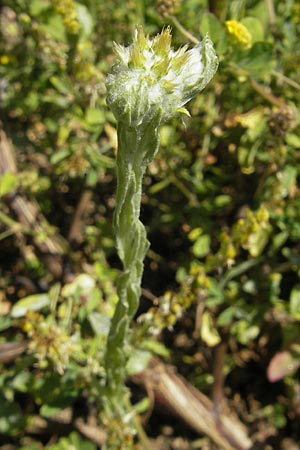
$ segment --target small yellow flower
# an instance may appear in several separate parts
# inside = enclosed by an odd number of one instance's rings
[[[239,46],[245,49],[247,49],[251,48],[252,44],[252,37],[250,33],[246,27],[241,23],[235,20],[229,20],[224,23],[226,24],[225,25],[226,29],[229,34]]]
[[[2,65],[6,65],[10,62],[10,58],[6,55],[2,55],[1,57],[0,55],[0,64]]]

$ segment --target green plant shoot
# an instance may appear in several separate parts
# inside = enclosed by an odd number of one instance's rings
[[[114,411],[120,410],[124,391],[125,368],[128,354],[128,341],[131,321],[137,309],[141,292],[141,282],[143,271],[143,262],[149,247],[145,228],[139,219],[142,190],[142,180],[147,167],[154,157],[159,147],[159,127],[177,114],[190,116],[184,105],[201,91],[213,77],[217,69],[218,61],[211,41],[207,36],[191,50],[185,46],[174,52],[171,47],[171,31],[169,27],[152,39],[145,35],[141,28],[135,30],[133,42],[128,48],[115,43],[114,48],[117,60],[106,80],[107,90],[107,103],[116,117],[118,130],[118,149],[116,165],[117,175],[117,187],[114,223],[117,251],[123,265],[123,271],[118,282],[118,292],[119,300],[111,324],[108,340],[106,358],[107,387]]]

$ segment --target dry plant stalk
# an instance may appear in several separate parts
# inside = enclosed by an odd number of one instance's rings
[[[217,411],[216,407],[210,399],[200,392],[183,378],[175,373],[173,369],[165,365],[156,358],[152,358],[146,370],[134,376],[133,379],[137,384],[142,384],[145,388],[155,399],[160,404],[175,414],[183,420],[193,429],[197,432],[207,436],[223,450],[247,450],[254,449],[253,444],[247,435],[246,429],[237,417]]]

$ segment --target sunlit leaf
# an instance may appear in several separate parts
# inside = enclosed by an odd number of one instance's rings
[[[0,197],[5,195],[14,190],[15,189],[17,184],[16,175],[12,173],[8,172],[7,172],[0,176]]]
[[[50,298],[48,294],[34,294],[29,296],[28,296],[20,300],[12,307],[11,314],[12,317],[16,318],[25,316],[28,311],[38,311],[44,308],[45,307],[50,305]]]
[[[201,339],[209,346],[214,346],[220,343],[221,339],[215,327],[214,326],[212,318],[209,312],[205,311],[202,316],[201,333],[200,331]]]
[[[252,42],[263,41],[264,37],[264,31],[263,26],[261,22],[258,18],[252,17],[246,17],[242,19],[241,23],[247,28],[250,33],[252,37]]]
[[[210,236],[206,234],[198,237],[194,244],[192,248],[193,254],[198,257],[201,258],[205,256],[209,253],[210,249]]]
[[[289,306],[289,310],[291,315],[296,319],[300,319],[300,286],[298,285],[296,286],[294,286],[292,290],[290,295]]]
[[[107,316],[98,312],[94,311],[88,315],[88,319],[92,327],[95,334],[100,335],[107,336],[109,331],[110,325],[110,318]]]
[[[150,360],[151,356],[152,356],[150,352],[145,350],[140,350],[138,349],[133,351],[127,363],[126,368],[127,372],[129,375],[133,375],[141,372],[146,369]]]

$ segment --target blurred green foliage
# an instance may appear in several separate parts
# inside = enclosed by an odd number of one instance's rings
[[[207,31],[214,42],[220,61],[218,73],[208,88],[189,105],[192,118],[186,126],[175,120],[161,129],[161,150],[146,175],[142,214],[152,244],[143,281],[145,293],[132,337],[133,356],[128,369],[130,374],[145,366],[151,354],[168,355],[199,389],[207,392],[213,379],[208,368],[213,362],[214,346],[227,341],[228,351],[224,368],[231,397],[240,392],[245,403],[251,398],[256,400],[247,406],[253,434],[261,422],[271,425],[278,444],[287,436],[299,441],[299,383],[298,379],[300,303],[299,97],[300,93],[300,7],[297,1],[218,1],[186,0],[174,10],[160,15],[155,1],[33,0],[5,0],[0,6],[0,95],[2,128],[13,142],[18,172],[2,174],[0,182],[1,208],[0,336],[1,386],[0,413],[0,445],[11,444],[11,448],[34,449],[96,448],[95,444],[73,429],[40,439],[34,424],[38,417],[47,421],[71,407],[80,416],[87,414],[75,407],[82,400],[95,422],[105,428],[111,448],[129,449],[132,444],[123,425],[109,422],[105,415],[105,398],[101,397],[104,373],[103,358],[109,323],[116,301],[115,282],[119,266],[115,253],[111,225],[115,189],[114,162],[116,147],[115,121],[106,106],[104,80],[113,60],[112,42],[128,43],[136,24],[143,24],[148,33],[156,33],[169,24],[173,25],[174,45],[185,45],[190,33],[200,39]],[[37,204],[47,223],[41,231],[25,229],[10,207],[10,192],[16,192]],[[61,277],[51,273],[37,243],[54,234],[66,242]],[[1,344],[28,341],[27,352],[8,363],[2,358]],[[264,395],[275,378],[284,381],[274,397]],[[185,348],[176,343],[176,332],[187,335],[194,345]],[[295,361],[292,370],[286,370],[283,361]],[[78,220],[80,201],[89,192]],[[155,298],[155,305],[150,307],[145,298]],[[192,326],[186,326],[186,318],[192,318]]]

